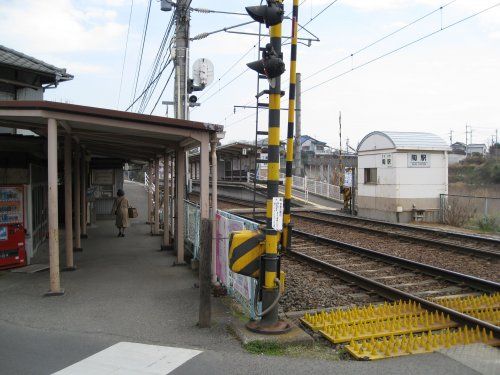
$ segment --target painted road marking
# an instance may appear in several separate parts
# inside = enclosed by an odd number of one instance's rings
[[[127,342],[120,342],[100,352],[55,373],[58,375],[88,375],[121,374],[130,374],[165,375],[201,353],[201,351],[188,349],[169,347]]]

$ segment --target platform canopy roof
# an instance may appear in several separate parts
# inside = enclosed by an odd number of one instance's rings
[[[434,151],[449,151],[450,147],[442,138],[432,133],[420,132],[407,132],[385,131],[374,131],[365,136],[359,144],[357,152],[394,149],[399,150],[411,150]]]
[[[46,136],[48,119],[56,119],[60,125],[58,134],[61,136],[70,131],[72,137],[89,151],[92,155],[143,161],[147,161],[165,153],[181,148],[196,147],[202,141],[208,141],[211,134],[222,132],[223,127],[218,125],[149,115],[62,103],[46,101],[0,101],[0,127],[14,128],[30,130],[41,136]]]

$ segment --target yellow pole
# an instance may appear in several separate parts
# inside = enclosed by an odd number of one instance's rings
[[[286,170],[285,189],[284,212],[283,222],[284,224],[282,240],[282,246],[285,252],[291,244],[291,232],[292,228],[291,223],[291,210],[292,188],[292,176],[294,149],[293,151],[294,140],[295,101],[296,95],[296,70],[298,31],[298,20],[299,0],[293,0],[292,25],[291,55],[290,70],[289,100],[288,119],[287,145],[286,152]]]
[[[278,243],[279,233],[272,226],[273,198],[278,197],[279,193],[280,153],[280,121],[281,77],[276,77],[274,87],[270,86],[269,91],[269,118],[268,141],[268,166],[267,189],[266,232],[266,247],[264,259],[264,282],[262,296],[262,307],[263,311],[267,311],[279,295],[279,286],[275,281],[277,277],[279,259],[278,252]],[[270,43],[279,57],[281,50],[282,23],[270,27]],[[261,324],[270,326],[278,323],[278,306],[276,303],[274,307],[262,317]]]

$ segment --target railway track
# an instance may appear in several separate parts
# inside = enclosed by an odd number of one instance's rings
[[[429,228],[425,228],[408,225],[390,223],[338,214],[314,212],[315,213],[299,213],[293,214],[293,216],[300,219],[323,224],[333,224],[344,227],[351,228],[389,237],[402,239],[406,241],[422,243],[441,246],[441,247],[467,254],[481,255],[493,259],[500,259],[500,240],[476,235],[454,232],[446,232]]]
[[[455,321],[473,327],[478,326],[493,331],[496,337],[500,337],[500,328],[490,323],[478,319],[471,316],[442,306],[429,300],[429,298],[485,293],[494,293],[500,291],[500,284],[468,275],[455,272],[404,259],[323,237],[300,231],[294,230],[294,241],[291,249],[287,256],[302,262],[354,284],[390,300],[411,300],[420,303],[422,307],[447,314]]]
[[[253,200],[249,200],[241,199],[230,197],[218,195],[218,202],[222,202],[235,206],[234,208],[238,208],[243,207],[248,208],[252,208],[254,204]],[[190,195],[191,201],[198,203],[199,201],[199,193],[195,192],[190,193]],[[256,203],[257,207],[265,205],[266,204],[260,201],[258,199]]]

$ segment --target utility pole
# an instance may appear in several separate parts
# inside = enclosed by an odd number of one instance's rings
[[[296,107],[295,116],[296,126],[295,145],[294,149],[295,153],[294,159],[295,163],[295,175],[299,176],[303,176],[303,170],[301,157],[302,153],[301,142],[301,73],[296,73],[296,83],[295,87],[296,91]]]
[[[339,112],[339,186],[343,186],[343,168],[342,149],[342,124],[341,120],[342,120],[341,116],[341,112]]]
[[[176,19],[175,38],[175,56],[174,60],[175,72],[174,94],[175,110],[175,117],[179,119],[189,119],[187,92],[188,71],[189,63],[189,42],[190,16],[189,6],[192,0],[178,0],[176,5],[175,14]]]
[[[282,251],[285,252],[291,248],[292,233],[291,212],[292,188],[292,176],[294,153],[294,129],[295,111],[296,89],[296,80],[297,76],[296,69],[297,64],[298,22],[299,0],[294,0],[293,5],[292,28],[291,50],[290,67],[289,102],[287,136],[286,159],[285,197],[284,204],[283,225],[283,234],[281,239]]]
[[[466,146],[470,144],[472,144],[472,126],[466,124]]]
[[[453,143],[453,130],[450,129],[450,145],[454,144]]]

